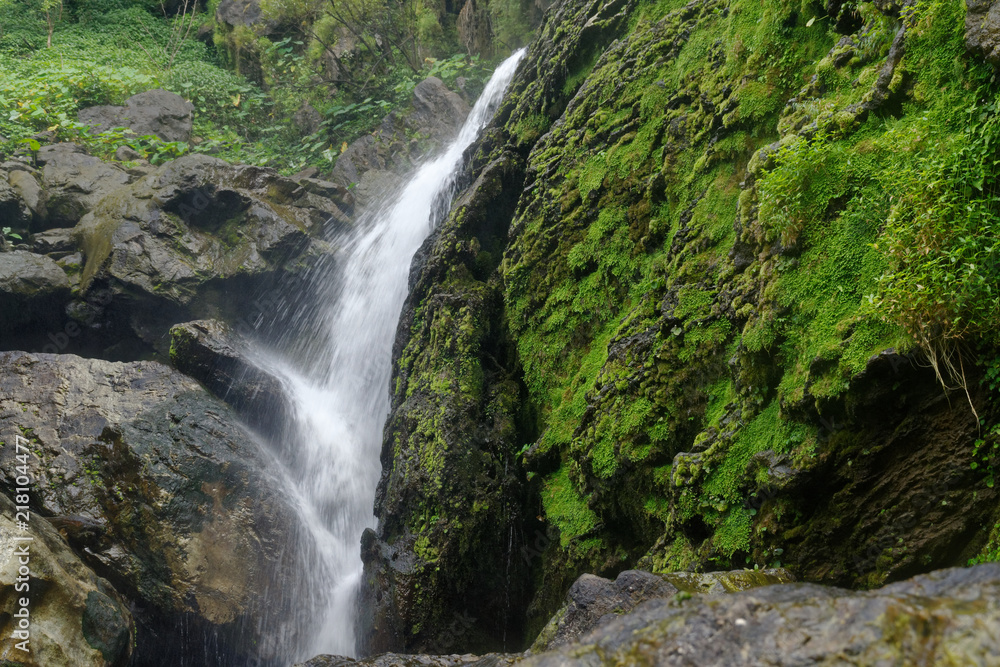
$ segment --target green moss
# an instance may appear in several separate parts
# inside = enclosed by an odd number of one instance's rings
[[[545,478],[541,496],[546,518],[560,530],[560,545],[565,549],[573,541],[593,531],[598,525],[597,517],[576,489],[569,475],[567,467],[563,465],[555,472]]]

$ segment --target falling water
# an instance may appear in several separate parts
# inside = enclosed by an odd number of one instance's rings
[[[299,507],[304,530],[298,547],[307,579],[306,600],[296,600],[302,622],[311,621],[308,641],[298,641],[292,657],[298,660],[322,653],[354,655],[355,598],[361,576],[360,537],[366,527],[374,527],[373,502],[380,471],[381,433],[389,408],[392,342],[407,290],[407,279],[413,255],[432,230],[441,202],[450,203],[463,153],[494,114],[525,50],[521,49],[497,68],[454,142],[440,156],[424,164],[397,194],[386,196],[381,205],[370,205],[335,261],[312,285],[324,304],[307,318],[319,325],[312,335],[298,333],[298,350],[263,351],[260,361],[282,376],[297,416],[283,438],[288,456],[281,461],[289,492]]]

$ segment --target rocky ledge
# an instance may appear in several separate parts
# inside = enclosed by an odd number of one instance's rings
[[[863,593],[801,582],[767,585],[721,595],[729,587],[782,579],[782,572],[721,573],[713,576],[681,573],[677,582],[639,571],[624,572],[614,583],[586,574],[573,585],[567,606],[553,619],[555,625],[588,617],[587,606],[602,610],[580,626],[584,632],[570,642],[540,653],[438,656],[386,654],[361,660],[321,655],[297,667],[417,667],[498,667],[505,664],[527,667],[666,665],[765,665],[776,666],[821,665],[995,665],[1000,645],[1000,564],[992,563],[973,567],[942,570]],[[647,597],[627,613],[607,608],[608,601],[628,602],[636,597]],[[716,591],[691,594],[690,589],[704,589],[706,585]]]

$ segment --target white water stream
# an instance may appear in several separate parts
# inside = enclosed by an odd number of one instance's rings
[[[309,634],[306,639],[292,640],[296,660],[324,653],[355,655],[355,601],[362,571],[360,537],[365,528],[374,527],[373,502],[379,476],[383,426],[389,410],[392,343],[407,290],[408,274],[413,256],[434,227],[442,201],[446,208],[455,194],[455,182],[465,151],[494,114],[525,50],[521,49],[497,68],[457,137],[444,153],[421,166],[400,191],[369,207],[332,265],[312,286],[324,301],[321,312],[311,317],[322,330],[301,344],[294,360],[285,352],[259,350],[262,362],[282,376],[297,416],[282,445],[289,455],[282,460],[287,485],[299,507],[303,526],[297,557],[305,569],[306,593],[294,603],[299,619],[313,628],[297,627],[293,632]]]

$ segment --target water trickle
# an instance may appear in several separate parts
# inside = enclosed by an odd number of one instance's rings
[[[305,588],[293,604],[297,618],[287,640],[287,659],[304,659],[320,653],[355,654],[354,622],[356,593],[361,576],[360,537],[366,527],[374,527],[373,502],[380,471],[381,435],[388,412],[392,343],[406,293],[411,259],[453,197],[463,153],[494,114],[525,50],[521,49],[497,68],[454,142],[440,156],[422,165],[398,193],[385,197],[381,206],[370,205],[334,262],[319,273],[311,286],[321,298],[318,311],[303,316],[315,331],[297,334],[297,343],[258,350],[259,361],[282,376],[297,416],[283,437],[282,476],[300,511],[303,527],[297,557],[305,571]]]

